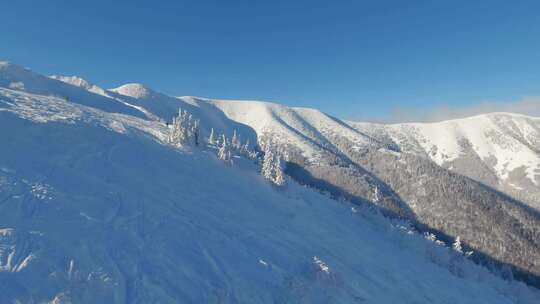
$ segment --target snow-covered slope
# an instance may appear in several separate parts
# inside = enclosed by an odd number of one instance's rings
[[[349,152],[360,153],[369,150],[386,150],[383,145],[339,120],[314,109],[304,108],[293,108],[273,103],[257,101],[205,100],[211,104],[222,110],[229,119],[248,126],[255,130],[260,145],[270,144],[278,147],[288,164],[288,173],[300,182],[328,191],[337,197],[346,197],[358,203],[369,201],[379,206],[388,213],[399,217],[412,218],[410,208],[387,185],[383,183],[375,176],[360,166],[349,158]]]
[[[151,97],[152,97],[158,94],[142,84],[136,83],[130,83],[121,86],[117,88],[111,89],[109,90],[119,94],[130,97],[139,99]]]
[[[294,146],[300,149],[303,156],[310,162],[325,162],[327,159],[321,159],[325,150],[334,153],[340,153],[336,141],[342,138],[349,140],[354,149],[363,149],[375,143],[368,137],[340,121],[317,110],[306,108],[292,108],[273,103],[256,101],[211,100],[210,102],[222,110],[230,119],[247,125],[253,128],[259,136],[270,136],[277,144]]]
[[[216,159],[211,148],[176,150],[162,142],[168,129],[160,122],[129,115],[109,112],[59,98],[0,88],[0,273],[0,303],[179,303],[397,303],[534,303],[540,296],[539,292],[515,281],[504,281],[452,251],[396,226],[381,217],[343,202],[339,203],[292,182],[283,191],[277,191],[261,178],[250,161],[237,159],[235,167],[226,166]]]
[[[467,118],[433,123],[412,123],[387,125],[366,123],[350,123],[360,131],[397,146],[402,151],[424,156],[432,160],[441,166],[468,176],[520,198],[524,198],[523,192],[528,192],[536,195],[530,198],[531,204],[540,209],[540,118],[508,113],[491,113]]]
[[[410,150],[404,149],[375,128],[354,128],[339,120],[313,109],[293,108],[267,102],[214,100],[192,97],[171,97],[153,90],[141,84],[128,84],[118,88],[107,90],[103,96],[116,102],[135,109],[145,117],[165,125],[182,108],[201,121],[202,136],[206,137],[213,128],[217,134],[224,133],[230,137],[235,130],[245,140],[264,146],[267,142],[276,145],[287,162],[286,172],[297,181],[330,193],[335,197],[344,198],[358,204],[369,202],[378,206],[385,214],[408,219],[426,229],[433,229],[454,238],[459,236],[476,250],[486,253],[489,261],[509,264],[526,277],[533,273],[532,282],[540,282],[540,265],[535,259],[540,256],[540,236],[536,228],[540,220],[537,214],[497,191],[462,176],[449,174],[447,168],[505,192],[534,207],[538,200],[529,188],[516,189],[517,181],[527,180],[525,173],[519,173],[526,168],[515,169],[509,174],[512,179],[511,192],[500,186],[495,172],[483,163],[472,149],[468,149],[467,156],[438,168],[431,166],[431,158],[426,156],[422,146]],[[73,77],[58,78],[79,89],[92,90],[86,82]],[[448,134],[448,128],[442,128],[431,135],[434,139],[441,140],[436,134]],[[465,147],[470,146],[469,142],[461,139],[459,144]],[[466,228],[477,223],[483,223],[473,230]],[[472,123],[482,129],[486,127],[480,123]],[[414,136],[405,131],[403,136]],[[535,138],[529,136],[529,142]]]
[[[25,68],[6,62],[0,62],[0,87],[12,89],[25,92],[49,96],[55,96],[63,98],[72,102],[86,105],[98,109],[110,112],[122,113],[140,117],[144,117],[144,114],[138,110],[120,101],[90,92],[86,88],[73,85],[69,83],[41,75],[33,72]]]
[[[418,131],[411,127],[399,135],[405,138],[414,138],[409,149],[401,148],[400,144],[388,139],[384,132],[374,128],[361,128],[362,124],[354,124],[355,129],[344,123],[316,110],[297,108],[262,102],[218,101],[211,101],[231,119],[252,127],[257,133],[260,140],[266,138],[280,146],[288,163],[287,173],[298,181],[331,193],[338,198],[342,197],[358,203],[370,202],[380,207],[389,215],[409,219],[424,229],[432,229],[454,238],[459,236],[476,250],[485,253],[489,262],[501,262],[509,264],[526,277],[533,276],[529,281],[539,285],[540,265],[540,215],[520,201],[516,201],[498,191],[497,183],[493,188],[485,187],[483,179],[470,180],[468,172],[454,170],[460,166],[479,176],[489,176],[491,171],[470,148],[467,158],[452,162],[452,169],[461,174],[453,174],[441,162],[432,162],[424,150],[426,140],[415,137]],[[451,122],[438,128],[427,127],[422,129],[433,141],[442,144],[442,159],[457,155],[458,145],[466,147],[481,146],[482,154],[497,153],[500,158],[498,162],[514,160],[513,167],[525,160],[526,168],[521,167],[510,172],[510,176],[514,176],[521,170],[531,173],[530,166],[536,166],[533,144],[537,136],[531,132],[535,127],[521,123],[522,129],[505,123],[507,134],[512,134],[511,140],[506,141],[496,133],[504,128],[498,124],[475,120],[462,128],[451,127]],[[524,201],[531,206],[538,206],[538,198]],[[501,141],[498,146],[488,144],[488,139]],[[472,143],[464,140],[462,134],[469,135]],[[530,193],[526,190],[518,193],[524,197]],[[524,135],[518,132],[523,129],[530,131]]]
[[[504,281],[456,254],[359,207],[358,202],[371,202],[404,217],[424,223],[454,238],[458,236],[486,255],[534,274],[539,270],[538,215],[495,191],[439,167],[434,168],[415,153],[401,153],[397,144],[374,131],[354,128],[317,110],[287,107],[271,103],[215,100],[192,97],[170,97],[136,83],[106,91],[78,77],[46,77],[7,63],[0,63],[0,238],[0,302],[115,303],[237,302],[262,303],[288,302],[303,303],[412,302],[535,303],[539,292],[514,281]],[[272,142],[289,161],[288,172],[303,182],[348,199],[355,204],[332,200],[290,181],[288,187],[278,192],[259,176],[257,166],[238,155],[232,168],[217,161],[213,147],[175,149],[167,144],[168,123],[181,107],[200,121],[204,138],[213,127],[215,134],[236,132],[253,143]],[[529,145],[534,146],[534,136],[525,135]]]
[[[76,76],[51,75],[50,78],[61,81],[65,83],[70,84],[74,86],[80,87],[93,93],[105,96],[109,96],[105,90],[94,84],[90,83],[84,79],[80,77]]]

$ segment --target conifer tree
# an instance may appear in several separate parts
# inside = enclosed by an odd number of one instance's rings
[[[233,148],[238,149],[240,145],[239,140],[239,135],[238,137],[237,133],[235,129],[233,132],[232,140],[231,138],[231,143]]]
[[[279,157],[276,157],[274,164],[275,164],[274,173],[275,171],[274,183],[278,186],[283,186],[285,183],[285,179],[283,169],[281,166],[281,161]]]
[[[214,145],[216,142],[215,137],[214,130],[215,129],[211,128],[211,132],[209,137],[208,142],[210,145]]]
[[[463,253],[462,247],[461,243],[460,238],[461,237],[457,236],[455,241],[452,246],[452,248],[456,251],[460,253]]]
[[[261,174],[267,179],[271,181],[273,180],[273,168],[274,156],[273,152],[269,149],[267,148],[264,155],[263,160],[261,171]]]
[[[278,186],[283,186],[285,183],[285,179],[283,169],[281,165],[281,160],[278,154],[272,149],[272,145],[267,143],[264,145],[265,149],[265,153],[263,158],[263,162],[261,170],[261,174],[267,179],[274,184]]]
[[[243,152],[249,153],[249,146],[250,142],[248,138],[245,144],[244,144],[242,148]]]
[[[219,149],[218,152],[218,158],[228,164],[231,164],[232,162],[231,155],[230,146],[225,135],[223,133],[222,138],[222,139],[220,143],[221,144]]]
[[[188,144],[199,145],[199,121],[194,119],[193,119],[192,115],[187,112],[180,109],[178,115],[172,119],[173,121],[169,128],[168,142],[172,145],[176,147],[180,147]]]

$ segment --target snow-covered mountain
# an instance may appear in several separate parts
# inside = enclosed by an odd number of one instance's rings
[[[403,221],[391,220],[371,211],[368,201],[404,217],[430,218],[420,196],[415,203],[404,189],[381,163],[408,166],[407,172],[424,169],[423,157],[395,151],[385,142],[318,111],[286,107],[270,103],[221,101],[190,97],[170,97],[139,85],[129,85],[107,91],[77,77],[46,77],[7,63],[0,63],[0,303],[316,303],[434,303],[536,303],[540,292],[508,277],[504,279],[473,263],[470,257],[453,250],[415,232]],[[278,190],[261,177],[256,163],[237,154],[231,167],[217,160],[213,146],[175,148],[166,142],[170,129],[167,124],[180,107],[200,119],[203,138],[212,130],[229,135],[236,130],[243,140],[273,142],[289,161],[288,173],[301,182],[346,195],[349,200],[333,200],[289,179],[288,186]],[[464,191],[463,198],[472,214],[481,210],[489,215],[465,225],[483,238],[485,230],[506,231],[507,239],[493,233],[486,254],[496,253],[493,248],[514,248],[516,255],[528,254],[530,265],[502,254],[506,262],[535,272],[538,259],[538,227],[535,215],[490,189],[475,188],[480,184],[459,175],[442,176],[449,171],[436,165],[430,178],[441,182],[451,178],[473,194]],[[442,223],[468,220],[457,204],[454,214],[437,214]],[[445,232],[452,236],[463,235],[452,227]],[[485,196],[495,208],[483,209]],[[436,201],[436,210],[448,205],[446,201]],[[331,174],[343,173],[344,182]],[[432,183],[424,181],[428,193]],[[443,200],[443,194],[430,196]]]
[[[208,135],[211,127],[230,136],[236,130],[252,143],[270,142],[279,147],[288,164],[287,173],[297,181],[330,193],[337,198],[344,198],[358,204],[371,203],[379,207],[387,215],[411,220],[422,230],[436,231],[446,235],[448,240],[461,236],[465,243],[482,254],[477,255],[479,262],[500,263],[512,266],[519,276],[540,286],[540,252],[539,215],[525,206],[521,201],[514,201],[495,190],[462,175],[451,174],[447,169],[421,155],[402,151],[395,144],[368,131],[352,127],[348,124],[314,109],[292,108],[267,102],[219,100],[190,97],[175,98],[154,91],[140,84],[129,84],[119,88],[108,90],[108,94],[116,100],[140,110],[153,120],[170,121],[180,107],[187,110],[202,121],[203,135]],[[521,190],[520,196],[531,197],[530,192]],[[535,199],[524,201],[533,206]],[[494,222],[497,229],[492,228]]]
[[[325,162],[321,158],[325,151],[338,152],[339,148],[335,142],[338,137],[350,140],[353,149],[362,149],[374,144],[370,137],[364,135],[346,124],[315,109],[303,108],[292,108],[273,103],[254,101],[211,100],[210,102],[219,108],[231,119],[250,126],[261,136],[268,135],[279,144],[296,146],[308,162]]]
[[[395,124],[390,125],[366,123],[351,123],[357,130],[395,147],[401,151],[418,155],[431,159],[440,166],[472,178],[504,192],[518,199],[525,201],[540,211],[540,118],[508,113],[491,113],[463,119],[459,119],[434,123],[417,123]]]
[[[460,171],[448,170],[448,166],[417,153],[413,150],[408,150],[387,139],[380,130],[359,127],[366,124],[348,124],[313,109],[291,108],[265,102],[211,101],[233,120],[251,126],[261,138],[267,137],[283,146],[288,163],[288,174],[298,181],[359,203],[367,201],[381,207],[391,215],[409,219],[418,224],[420,229],[436,230],[454,238],[460,236],[471,247],[486,254],[492,262],[501,261],[513,266],[526,277],[533,273],[532,281],[537,282],[540,271],[540,214],[527,206],[537,206],[538,202],[529,191],[522,191],[518,197],[533,198],[524,202],[515,200],[499,192],[497,187],[486,187],[484,182]],[[535,166],[538,155],[531,148],[536,137],[530,124],[521,124],[527,135],[516,135],[519,129],[508,123],[505,128],[514,132],[505,145],[486,148],[487,142],[477,138],[479,134],[490,134],[491,138],[503,140],[502,136],[495,135],[500,129],[489,129],[495,124],[473,123],[469,130],[477,130],[477,136],[471,135],[472,145],[484,144],[485,153],[497,153],[499,162],[514,160],[511,167],[507,164],[502,167],[515,170],[508,176],[514,176],[518,169],[528,173],[535,172],[528,166]],[[434,139],[444,141],[452,131],[449,127],[436,130],[429,128]],[[485,174],[480,161],[473,165],[461,165],[479,175]],[[415,136],[413,131],[405,131],[403,136]],[[523,155],[515,155],[519,148]],[[520,167],[519,161],[528,167]],[[451,152],[447,148],[443,153]]]
[[[25,68],[6,62],[0,62],[0,87],[37,94],[49,96],[57,96],[65,99],[68,98],[76,97],[78,103],[91,107],[105,111],[117,113],[121,113],[139,117],[145,117],[142,112],[118,100],[113,100],[106,96],[99,95],[77,86],[35,73]]]
[[[65,83],[71,84],[71,85],[83,88],[93,93],[109,97],[110,95],[103,89],[99,87],[94,84],[90,83],[84,79],[77,76],[69,76],[55,75],[51,75],[50,78],[61,81]]]

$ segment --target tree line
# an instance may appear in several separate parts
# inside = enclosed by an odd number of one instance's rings
[[[212,127],[209,135],[205,141],[207,146],[216,150],[218,159],[222,160],[226,165],[233,165],[233,155],[245,156],[246,158],[256,160],[260,165],[260,172],[263,177],[276,186],[280,187],[286,185],[286,180],[284,172],[284,165],[282,153],[273,141],[260,139],[260,149],[251,149],[249,139],[243,144],[240,136],[235,129],[230,139],[222,132],[219,136]],[[194,118],[191,114],[184,110],[180,109],[177,115],[172,119],[172,123],[168,124],[167,144],[177,148],[188,146],[201,146],[200,120]]]

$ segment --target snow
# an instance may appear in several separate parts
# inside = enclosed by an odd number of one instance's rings
[[[107,92],[103,89],[91,83],[80,77],[76,76],[51,75],[50,78],[61,81],[68,84],[79,87],[83,88],[93,93],[108,97],[108,96]]]
[[[140,99],[142,98],[146,98],[152,95],[153,93],[151,90],[142,84],[136,83],[130,83],[121,86],[117,88],[110,89],[110,91],[115,92],[122,95]]]
[[[119,133],[125,133],[127,128],[134,129],[148,134],[160,141],[166,141],[167,128],[162,123],[145,120],[140,118],[122,114],[106,112],[79,104],[68,102],[59,97],[35,95],[23,92],[0,88],[0,111],[14,112],[24,118],[32,121],[41,123],[52,122],[62,122],[74,124],[78,121],[84,121],[88,123],[99,125]]]
[[[35,257],[32,253],[22,260],[22,261],[15,269],[14,271],[16,272],[20,272],[21,271],[28,266],[33,259],[35,259]]]
[[[284,302],[307,303],[536,303],[540,292],[515,281],[505,281],[447,248],[434,243],[378,215],[344,202],[338,202],[293,182],[279,192],[260,176],[258,168],[251,160],[236,157],[234,165],[226,166],[216,158],[214,149],[175,149],[166,143],[168,128],[162,123],[119,101],[115,95],[108,97],[89,92],[83,94],[77,86],[38,76],[33,83],[25,76],[22,82],[33,84],[22,90],[8,88],[11,81],[0,84],[0,269],[0,302],[75,303],[269,303]],[[371,140],[316,110],[290,109],[273,104],[257,102],[206,101],[194,98],[190,109],[204,114],[200,123],[240,130],[243,122],[259,132],[273,131],[285,141],[297,140],[315,156],[317,143],[333,145],[331,134],[343,134],[360,146]],[[73,94],[72,102],[50,93],[66,91]],[[184,99],[173,98],[171,105],[186,105]],[[234,123],[221,116],[218,109],[222,109]],[[146,99],[135,105],[145,110]],[[5,78],[0,67],[0,80]]]
[[[336,137],[344,137],[351,141],[351,145],[357,148],[364,147],[372,143],[371,139],[343,123],[317,110],[306,108],[291,108],[270,102],[256,101],[212,100],[210,102],[223,111],[229,119],[249,126],[255,130],[257,134],[271,136],[273,141],[282,145],[292,145],[299,148],[307,159],[314,162],[322,161],[320,156],[325,149],[340,151],[335,142]]]
[[[65,82],[68,78],[61,78],[63,81],[44,76],[33,72],[32,71],[10,63],[4,62],[0,64],[0,88],[16,90],[20,93],[25,92],[31,94],[35,94],[43,96],[54,97],[71,100],[70,102],[84,105],[112,113],[121,113],[139,117],[146,117],[146,115],[139,110],[132,107],[119,100],[91,92],[88,88],[82,87]],[[14,87],[12,83],[21,83]],[[74,78],[69,78],[71,82]]]
[[[421,149],[433,160],[440,165],[458,158],[464,154],[459,142],[466,139],[471,145],[473,150],[482,160],[487,161],[493,157],[496,161],[494,168],[495,172],[503,181],[509,177],[509,172],[519,168],[524,168],[527,176],[530,181],[538,186],[535,176],[539,174],[534,171],[540,167],[540,156],[537,151],[540,147],[532,141],[526,142],[533,133],[535,138],[540,137],[540,118],[531,117],[519,114],[507,113],[489,113],[461,119],[457,119],[434,123],[409,123],[385,125],[362,123],[350,123],[359,130],[374,132],[378,129],[382,129],[386,131],[392,140],[405,147],[415,141]],[[511,133],[508,126],[515,126]]]
[[[319,258],[316,255],[315,257],[314,255],[313,260],[315,264],[319,269],[321,271],[327,274],[328,274],[330,273],[330,269],[328,265]]]

